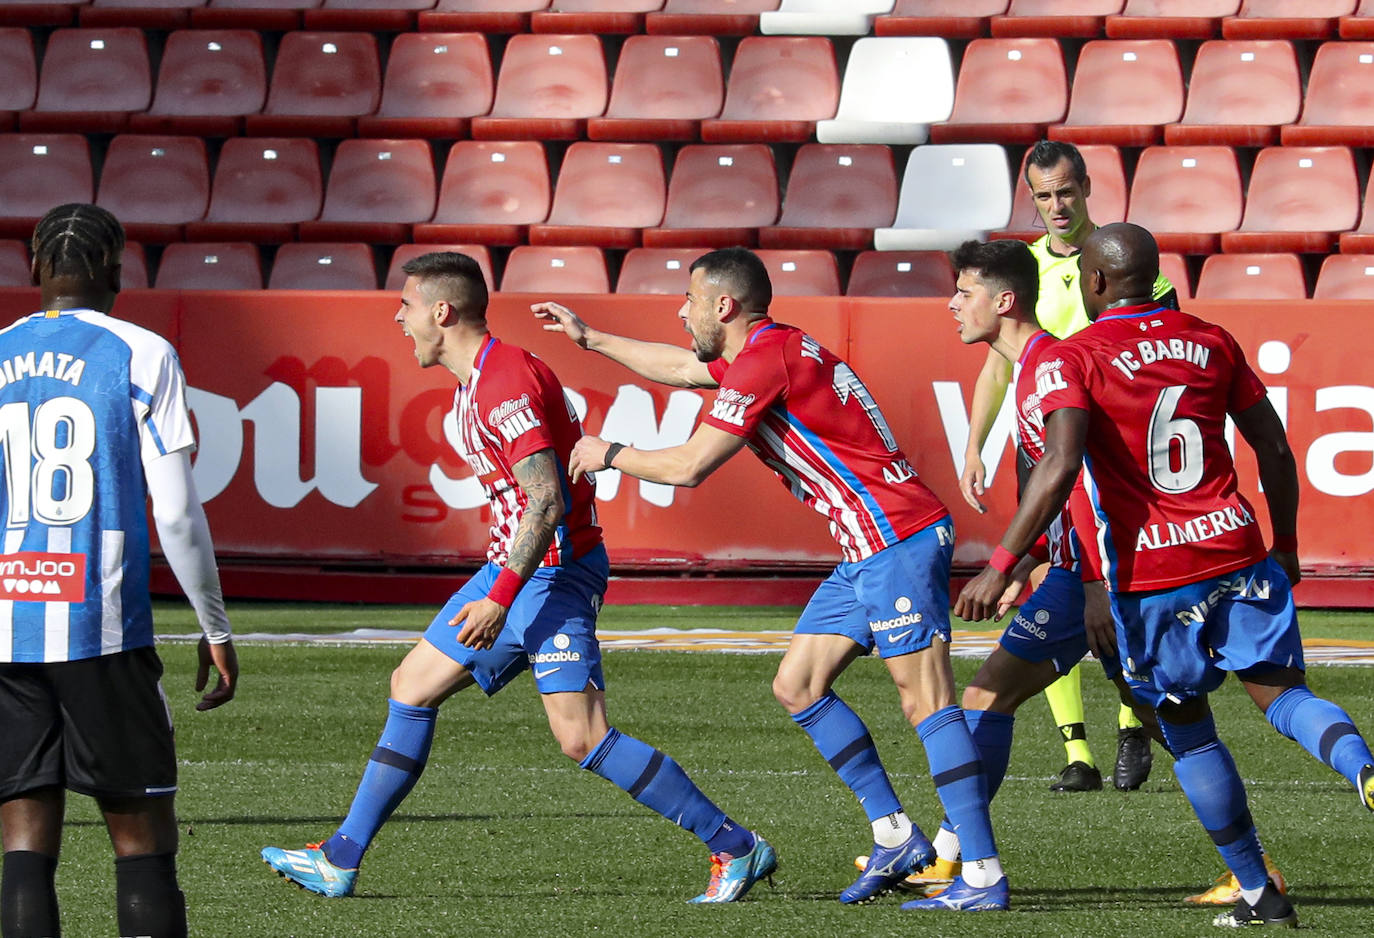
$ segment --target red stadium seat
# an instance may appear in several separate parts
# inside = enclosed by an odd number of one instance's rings
[[[1369,301],[1374,299],[1374,254],[1333,254],[1325,258],[1318,274],[1313,293],[1313,299],[1324,300],[1336,299]]]
[[[1091,215],[1098,225],[1126,220],[1127,186],[1120,150],[1116,147],[1103,145],[1085,145],[1078,148],[1084,160],[1089,176],[1091,192]],[[1036,208],[1026,177],[1026,157],[1023,157],[1019,170],[1013,181],[1013,199],[1011,216],[1006,228],[996,233],[996,237],[1034,241],[1046,233],[1046,228]]]
[[[289,32],[282,37],[273,70],[267,102],[263,113],[245,117],[245,131],[256,136],[305,135],[317,137],[341,137],[354,135],[356,118],[375,113],[380,99],[380,69],[376,39],[372,34],[357,32]]]
[[[334,155],[321,212],[317,221],[302,221],[298,237],[311,241],[361,241],[371,243],[396,243],[409,240],[411,225],[431,220],[435,210],[436,184],[433,155],[428,142],[423,140],[395,140],[349,139],[341,142]]]
[[[1160,271],[1174,287],[1179,299],[1185,300],[1193,298],[1187,262],[1183,255],[1171,252],[1160,253]]]
[[[1297,60],[1291,42],[1275,40],[1214,40],[1203,43],[1198,52],[1189,83],[1187,103],[1181,122],[1164,127],[1164,140],[1171,145],[1267,146],[1277,141],[1278,127],[1295,120],[1301,106],[1302,89]]]
[[[545,220],[549,213],[551,194],[549,167],[543,144],[536,141],[494,142],[459,141],[450,150],[440,186],[438,205],[432,223],[415,225],[414,236],[416,241],[513,245],[525,241],[528,226]]]
[[[204,218],[209,199],[210,177],[205,141],[199,137],[124,134],[117,136],[110,142],[101,171],[96,203],[112,212],[123,223],[128,239],[156,243],[181,240],[184,224]]]
[[[1195,254],[1216,252],[1220,233],[1232,231],[1240,224],[1243,207],[1241,175],[1234,151],[1230,147],[1216,146],[1180,147],[1161,146],[1148,148],[1142,152],[1132,183],[1127,220],[1153,232],[1161,250]]]
[[[1203,264],[1195,295],[1199,299],[1291,300],[1308,298],[1301,264],[1297,255],[1290,253],[1240,253],[1236,254],[1218,254],[1207,257]]]
[[[1222,21],[1222,35],[1229,39],[1283,38],[1288,39],[1319,39],[1336,36],[1340,17],[1353,13],[1357,0],[1244,0],[1238,14]]]
[[[136,242],[126,242],[122,256],[121,269],[121,289],[143,289],[148,288],[150,283],[148,273],[145,253],[142,245]]]
[[[995,37],[1027,37],[1092,38],[1102,35],[1106,17],[1121,12],[1124,0],[1012,0],[1005,15],[993,17],[990,24],[991,35]]]
[[[822,143],[861,143],[918,144],[927,141],[931,124],[948,119],[954,102],[954,69],[947,40],[927,37],[863,37],[850,50],[835,118],[817,122],[816,135]],[[912,94],[913,87],[923,89],[921,94]]]
[[[87,0],[9,0],[5,1],[4,20],[8,25],[30,27],[54,27],[71,25],[75,21],[78,8]]]
[[[948,253],[941,251],[865,251],[856,256],[846,290],[846,296],[875,297],[947,297],[953,295],[956,276]]]
[[[1001,146],[990,144],[949,144],[918,147],[912,150],[903,173],[896,218],[892,226],[876,229],[874,233],[875,246],[880,250],[952,250],[965,240],[986,238],[988,232],[1005,228],[1010,218],[1012,194],[1006,153]]]
[[[643,244],[649,247],[719,247],[756,244],[758,228],[774,224],[779,212],[779,188],[776,166],[771,148],[761,144],[735,145],[689,145],[679,151],[669,180],[663,226],[643,231]]]
[[[37,88],[37,68],[32,38],[29,30],[22,27],[0,28],[0,130],[7,130],[14,127],[16,112],[32,109],[35,101]]]
[[[211,198],[205,221],[188,223],[186,230],[187,239],[203,241],[247,240],[270,243],[294,239],[298,223],[317,218],[321,207],[323,186],[317,143],[311,138],[255,138],[237,137],[226,140],[221,150],[212,181]]]
[[[600,38],[594,35],[522,35],[513,36],[505,48],[497,80],[494,103],[489,116],[473,118],[471,130],[474,139],[492,140],[543,139],[575,140],[584,136],[586,119],[602,115],[606,107],[608,90],[606,62]]]
[[[1344,145],[1366,147],[1374,145],[1374,95],[1374,42],[1330,41],[1322,44],[1318,50],[1309,75],[1301,119],[1295,125],[1284,127],[1281,132],[1283,145]]]
[[[640,229],[659,225],[663,218],[666,190],[662,153],[657,145],[648,143],[615,144],[582,141],[572,144],[568,149],[559,172],[551,210],[546,223],[532,225],[529,231],[529,243],[543,245],[592,245],[605,248],[632,248],[640,243]]]
[[[92,0],[80,8],[78,15],[80,24],[85,28],[134,27],[150,30],[171,30],[189,25],[192,10],[204,6],[207,0]]]
[[[1107,17],[1105,25],[1106,36],[1116,39],[1168,38],[1173,39],[1208,39],[1220,34],[1222,18],[1234,14],[1239,10],[1240,0],[1127,0],[1121,14]]]
[[[478,262],[489,292],[496,290],[489,249],[484,245],[476,244],[404,244],[397,247],[392,256],[383,287],[386,291],[399,292],[403,287],[406,276],[402,269],[403,265],[414,257],[431,252],[453,252],[465,254]]]
[[[834,254],[827,250],[780,250],[760,249],[757,254],[767,267],[775,296],[841,296],[838,264]]]
[[[1180,63],[1174,44],[1167,40],[1096,40],[1086,43],[1081,52],[1073,81],[1069,110],[1065,123],[1051,127],[1048,132],[1051,139],[1080,143],[1104,143],[1122,146],[1146,146],[1160,141],[1162,125],[1178,122],[1183,110],[1184,88]]]
[[[1341,38],[1346,39],[1374,39],[1374,0],[1360,0],[1358,7],[1352,15],[1342,16],[1339,20],[1338,31]]]
[[[504,292],[553,294],[610,293],[609,276],[601,249],[587,246],[525,246],[515,247],[508,257],[500,288]]]
[[[19,115],[19,127],[27,131],[69,131],[95,133],[114,133],[124,128],[130,113],[146,110],[151,99],[152,85],[147,46],[142,30],[134,28],[60,29],[49,35],[40,71],[35,109]]]
[[[966,47],[955,92],[954,107],[948,121],[931,126],[930,141],[937,143],[990,142],[1032,144],[1044,137],[1047,127],[1064,119],[1068,103],[1068,81],[1059,41],[1048,38],[1021,38],[1017,39],[976,39]]]
[[[840,83],[832,41],[824,37],[748,37],[739,42],[729,74],[723,111],[718,119],[702,121],[701,132],[702,141],[719,143],[758,142],[805,142],[813,136],[818,121],[834,117],[838,103]]]
[[[700,120],[718,116],[723,105],[724,83],[719,43],[710,36],[661,37],[657,36],[631,36],[623,43],[604,117],[593,117],[587,123],[587,135],[591,140],[624,141],[653,140],[693,141],[698,137]]]
[[[873,228],[890,226],[895,218],[898,185],[892,150],[883,145],[806,144],[798,149],[790,174],[781,216],[776,225],[759,230],[759,245],[764,248],[823,248],[833,250],[862,250],[872,246]]]
[[[162,253],[155,283],[157,289],[200,290],[261,290],[264,285],[262,262],[257,245],[247,242],[223,242],[219,243],[183,243],[169,244]]]
[[[1342,253],[1353,254],[1374,253],[1374,175],[1371,176],[1364,193],[1360,224],[1355,230],[1339,234],[1339,248]]]
[[[281,245],[274,258],[267,289],[281,290],[377,290],[377,272],[371,247],[360,243],[331,243],[321,244],[297,242]]]
[[[0,239],[0,287],[28,287],[32,285],[30,259],[27,242],[17,239]]]
[[[1339,233],[1355,228],[1359,211],[1359,191],[1353,154],[1347,147],[1269,147],[1259,152],[1247,188],[1245,212],[1238,230],[1221,235],[1223,252],[1295,251],[1300,253],[1323,252],[1333,249]]]
[[[672,295],[685,295],[690,279],[690,265],[710,249],[691,247],[687,248],[636,248],[626,252],[616,284],[616,293]]]
[[[375,116],[358,117],[357,129],[360,136],[397,137],[461,138],[467,135],[470,117],[487,114],[492,104],[494,81],[486,37],[477,33],[426,33],[402,33],[393,41],[388,58],[380,105]]]
[[[932,36],[950,38],[973,39],[988,35],[991,18],[1006,13],[1010,0],[897,0],[890,15],[876,17],[873,30],[877,36]]]
[[[301,28],[303,11],[320,7],[322,0],[210,0],[206,6],[191,11],[191,25],[196,28],[235,29],[250,29],[277,32],[285,32]]]
[[[401,32],[416,29],[417,12],[430,10],[435,6],[436,0],[324,0],[319,7],[305,10],[302,17],[305,28],[311,30],[368,30],[376,32]]]
[[[662,10],[664,0],[554,0],[548,12],[536,12],[531,15],[531,31],[538,33],[592,33],[605,35],[642,33],[644,28],[645,14]]]
[[[129,128],[139,132],[188,133],[209,136],[230,136],[241,130],[243,116],[261,111],[266,99],[267,77],[261,37],[256,30],[210,30],[178,30],[168,36],[162,55],[155,95],[148,112],[130,115]]]
[[[748,36],[757,32],[760,13],[777,9],[781,0],[667,0],[661,12],[647,14],[645,24],[646,33],[665,35],[700,34]]]
[[[76,134],[16,134],[0,134],[0,205],[0,237],[30,238],[37,221],[53,207],[70,202],[92,202],[94,194],[93,174],[88,143],[84,136]]]
[[[420,12],[417,17],[419,28],[423,31],[478,32],[488,34],[528,33],[531,12],[546,10],[551,0],[439,0],[434,9]]]

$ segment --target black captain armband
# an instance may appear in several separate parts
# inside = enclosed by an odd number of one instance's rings
[[[611,469],[613,460],[618,453],[625,448],[625,444],[619,443],[610,443],[604,458],[603,469]]]

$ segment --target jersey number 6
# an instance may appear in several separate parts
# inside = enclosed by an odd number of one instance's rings
[[[1190,491],[1199,483],[1203,474],[1203,440],[1201,431],[1196,422],[1190,419],[1174,416],[1178,403],[1187,385],[1169,386],[1162,390],[1154,406],[1149,427],[1149,474],[1153,485],[1162,492],[1177,494]]]

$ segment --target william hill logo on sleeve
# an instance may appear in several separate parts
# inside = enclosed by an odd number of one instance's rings
[[[734,389],[721,387],[712,405],[711,416],[715,419],[737,426],[744,426],[745,416],[748,406],[756,400],[756,395],[749,393],[742,393]]]
[[[530,405],[530,398],[527,393],[518,398],[504,401],[492,409],[488,415],[488,424],[497,428],[507,443],[512,442],[529,430],[541,426],[541,422],[535,415]]]
[[[85,600],[85,579],[86,557],[82,554],[60,554],[41,552],[20,552],[0,557],[0,600],[77,603]]]

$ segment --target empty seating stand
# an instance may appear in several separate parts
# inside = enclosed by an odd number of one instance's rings
[[[259,113],[266,102],[267,76],[261,35],[255,30],[178,30],[167,37],[163,50],[154,97],[148,112],[130,114],[128,129],[148,133],[181,133],[208,136],[226,136],[241,133],[244,115]]]
[[[530,226],[529,243],[549,245],[591,245],[608,248],[632,248],[640,243],[640,229],[659,225],[663,218],[666,190],[662,153],[657,145],[644,143],[615,144],[582,141],[569,146],[559,173],[548,222]]]
[[[646,14],[661,10],[664,0],[554,0],[548,11],[532,12],[530,20],[531,31],[538,33],[564,33],[583,32],[607,35],[639,33],[643,31]]]
[[[32,285],[30,259],[26,242],[18,239],[0,239],[0,287],[27,287]]]
[[[643,245],[650,247],[720,247],[757,244],[757,229],[776,223],[779,210],[779,183],[772,149],[762,144],[739,144],[735,145],[688,145],[678,152],[669,180],[663,225],[643,231]]]
[[[1198,52],[1189,83],[1187,103],[1181,122],[1164,127],[1164,142],[1173,145],[1267,146],[1277,142],[1280,126],[1294,122],[1302,104],[1302,88],[1297,59],[1292,43],[1285,40],[1214,40],[1203,43]]]
[[[759,245],[764,248],[824,248],[834,250],[861,250],[872,246],[872,229],[892,225],[897,204],[897,177],[891,149],[879,145],[807,144],[799,148],[790,174],[787,193],[777,225],[759,230]]]
[[[261,290],[264,285],[262,262],[258,245],[247,242],[197,243],[171,243],[164,249],[159,263],[155,286],[160,289],[201,290]]]
[[[1157,38],[1184,39],[1207,39],[1220,35],[1222,18],[1235,14],[1239,10],[1240,0],[1127,0],[1120,14],[1107,16],[1104,30],[1109,38],[1134,39]]]
[[[282,245],[276,253],[268,283],[268,289],[327,291],[332,290],[377,290],[377,271],[371,247],[360,243],[333,243],[323,244],[294,242]]]
[[[493,102],[494,82],[487,37],[478,33],[448,33],[426,32],[398,34],[390,48],[379,106],[375,114],[357,117],[357,132],[361,137],[417,137],[449,139],[467,137],[471,117],[488,114]]]
[[[724,80],[719,42],[711,36],[630,36],[622,46],[605,115],[588,119],[586,136],[593,141],[694,141],[698,138],[700,121],[720,115],[724,96]]]
[[[415,226],[413,235],[416,241],[513,245],[524,242],[530,225],[544,221],[549,214],[552,190],[548,161],[543,144],[537,141],[490,142],[465,140],[455,143],[449,152],[441,183],[437,208],[432,222]]]
[[[912,150],[903,175],[896,218],[892,227],[876,229],[874,233],[875,246],[881,250],[952,250],[965,240],[985,238],[990,231],[1005,228],[1010,215],[1012,196],[1005,150],[994,144],[923,145]]]
[[[760,249],[757,253],[767,269],[775,296],[837,296],[841,294],[838,265],[834,252],[823,250],[790,250]]]
[[[1124,0],[1011,0],[1005,15],[992,17],[989,30],[994,37],[1022,37],[1029,36],[1090,38],[1102,35],[1106,17],[1121,12]]]
[[[1359,214],[1359,190],[1352,151],[1343,147],[1279,147],[1269,147],[1259,152],[1247,187],[1245,211],[1239,228],[1220,237],[1223,252],[1288,251],[1314,254],[1331,250],[1340,233],[1354,228]]]
[[[1301,264],[1298,257],[1291,253],[1256,253],[1252,254],[1220,254],[1209,256],[1204,262],[1195,294],[1198,299],[1297,300],[1308,298]]]
[[[954,69],[947,40],[923,37],[865,37],[856,41],[849,55],[835,117],[817,122],[815,135],[822,143],[862,143],[917,144],[926,142],[931,124],[949,119],[954,99]],[[912,88],[921,88],[921,93],[913,95]]]
[[[19,114],[19,127],[25,131],[50,132],[116,133],[124,128],[131,113],[147,110],[152,96],[152,81],[147,47],[143,31],[136,27],[98,29],[58,29],[49,36],[40,71],[35,109]]]
[[[759,31],[766,35],[817,35],[838,36],[842,35],[863,36],[870,34],[875,16],[890,13],[895,0],[781,0],[777,10],[760,14]]]
[[[1244,0],[1237,14],[1222,20],[1222,36],[1229,39],[1277,38],[1292,39],[1321,39],[1336,36],[1340,18],[1354,12],[1357,0]]]
[[[1332,41],[1321,44],[1317,52],[1308,80],[1301,118],[1296,124],[1282,128],[1282,142],[1286,145],[1334,145],[1367,147],[1374,144],[1374,48],[1374,42]]]
[[[101,172],[96,202],[114,214],[123,224],[128,238],[142,242],[161,243],[182,239],[184,224],[202,219],[207,209],[210,189],[210,175],[205,142],[201,137],[123,134],[110,141]]]
[[[1142,152],[1132,183],[1127,220],[1153,232],[1161,250],[1194,254],[1212,253],[1217,250],[1222,233],[1235,230],[1241,222],[1243,207],[1241,174],[1234,150],[1226,146],[1162,147],[1148,148]]]
[[[417,18],[418,27],[424,31],[471,31],[492,34],[520,33],[529,30],[531,13],[546,10],[551,0],[438,0],[433,9],[419,12]]]
[[[1313,298],[1326,300],[1337,299],[1369,301],[1374,299],[1374,254],[1338,254],[1326,257],[1321,266],[1313,291]]]
[[[186,236],[189,240],[210,241],[247,240],[265,243],[278,243],[294,239],[299,222],[316,219],[321,208],[323,185],[317,143],[311,138],[260,138],[237,137],[226,140],[220,152],[212,183],[210,204],[204,221],[187,223]]]
[[[282,37],[272,74],[266,105],[262,113],[245,117],[246,133],[265,136],[304,135],[315,137],[345,137],[354,135],[357,117],[373,114],[378,107],[381,89],[380,65],[376,39],[371,34],[358,32],[289,32]]]
[[[483,140],[514,140],[521,139],[576,140],[584,136],[587,118],[601,116],[606,109],[608,90],[607,68],[600,38],[594,35],[542,35],[525,34],[513,36],[506,47],[497,79],[494,104],[489,115],[472,119],[472,137]]]
[[[687,248],[636,248],[626,252],[616,284],[616,293],[652,294],[681,296],[686,292],[690,278],[689,268],[692,262],[706,252],[706,248],[691,247]]]
[[[429,221],[435,212],[436,190],[433,156],[428,141],[412,139],[396,140],[354,138],[342,141],[335,152],[319,220],[302,220],[298,237],[311,241],[361,241],[371,243],[397,243],[410,240],[411,225]]]
[[[777,9],[781,0],[666,0],[661,12],[646,14],[645,29],[649,34],[674,35],[701,33],[714,35],[747,36],[757,33],[760,13]]]
[[[94,196],[94,178],[87,139],[81,134],[41,134],[14,133],[0,135],[0,163],[5,169],[0,175],[0,237],[31,238],[35,223],[54,206],[70,202],[91,202]]]
[[[1006,38],[1002,39],[976,39],[966,47],[955,92],[954,107],[948,120],[930,128],[933,143],[998,142],[1012,144],[1031,144],[1043,138],[1048,127],[1063,120],[1068,106],[1068,81],[1059,41],[1049,38]]]
[[[702,121],[701,140],[718,143],[760,142],[775,143],[808,141],[815,131],[817,122],[835,117],[839,94],[839,79],[833,44],[826,37],[754,37],[742,39],[736,51],[727,82],[725,101],[720,118]]]
[[[971,39],[988,35],[990,18],[1006,13],[1010,0],[896,0],[891,13],[875,18],[874,31],[877,36],[932,36],[948,38]]]
[[[865,251],[856,256],[846,290],[847,296],[878,297],[948,297],[954,293],[955,275],[948,253],[943,251]]]
[[[513,249],[507,259],[500,286],[501,291],[548,294],[610,293],[610,283],[602,249],[588,246],[571,246],[567,247],[522,245]]]
[[[1184,89],[1181,68],[1174,44],[1167,40],[1094,40],[1085,44],[1080,54],[1073,81],[1068,114],[1064,123],[1049,128],[1048,134],[1051,139],[1080,143],[1101,143],[1122,146],[1144,146],[1159,142],[1163,125],[1178,122],[1183,111]]]
[[[17,112],[31,109],[35,102],[37,87],[37,65],[32,38],[29,30],[22,27],[0,28],[0,131],[10,130],[14,125]]]

